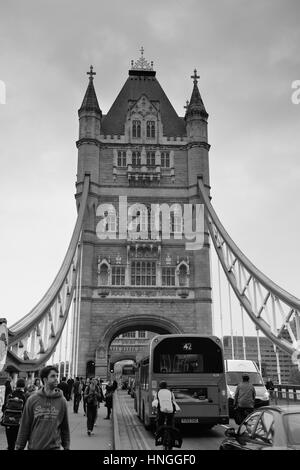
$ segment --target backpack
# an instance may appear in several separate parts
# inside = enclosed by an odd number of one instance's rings
[[[90,393],[90,388],[88,385],[88,393],[86,397],[86,402],[88,405],[92,405],[96,406],[98,402],[99,400],[100,402],[100,394],[98,386],[96,386],[95,391]]]
[[[24,405],[24,401],[22,399],[15,397],[16,398],[8,397],[3,414],[1,421],[1,425],[4,426],[19,426],[23,410]]]
[[[160,412],[165,413],[172,413],[175,411],[173,401],[173,395],[171,391],[167,389],[162,389],[157,393],[157,397],[159,405]],[[167,392],[169,393],[164,393]]]

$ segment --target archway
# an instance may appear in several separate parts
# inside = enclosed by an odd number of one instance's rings
[[[182,334],[183,332],[177,323],[172,320],[153,315],[133,315],[131,316],[115,320],[105,330],[102,340],[97,344],[96,359],[96,375],[103,376],[107,376],[108,368],[112,361],[112,356],[110,350],[110,346],[114,339],[125,333],[135,331],[148,331],[155,334]],[[129,358],[136,361],[138,355],[132,351],[128,351],[119,358],[120,359]]]

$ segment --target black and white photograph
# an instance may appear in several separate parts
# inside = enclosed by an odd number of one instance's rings
[[[0,5],[0,224],[0,451],[13,451],[8,457],[11,464],[32,454],[15,451],[92,451],[94,464],[132,468],[144,465],[200,465],[207,452],[213,459],[225,451],[257,450],[300,450],[300,202],[300,4],[298,0],[151,0],[88,0],[82,3],[77,0],[1,0]]]

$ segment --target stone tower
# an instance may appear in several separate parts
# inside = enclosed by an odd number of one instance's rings
[[[212,333],[210,262],[208,232],[204,231],[204,244],[196,249],[187,249],[185,214],[186,207],[192,207],[192,216],[195,224],[195,204],[201,204],[196,181],[201,177],[209,191],[209,170],[207,132],[207,115],[198,87],[196,70],[193,76],[193,91],[184,117],[179,117],[159,84],[152,64],[145,60],[142,48],[140,59],[132,63],[127,80],[107,114],[103,115],[99,106],[93,82],[94,74],[91,66],[88,87],[79,111],[78,165],[76,203],[80,204],[84,175],[88,173],[90,177],[89,201],[83,228],[83,256],[80,318],[78,375],[85,376],[87,369],[95,368],[95,375],[106,376],[108,360],[108,349],[112,340],[122,333],[133,330],[148,330],[158,333]],[[151,209],[159,204],[160,210],[158,218]]]

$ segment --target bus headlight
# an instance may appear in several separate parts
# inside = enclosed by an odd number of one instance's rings
[[[268,391],[266,391],[267,392],[264,392],[263,397],[264,398],[262,399],[269,400],[269,396],[270,396]]]

